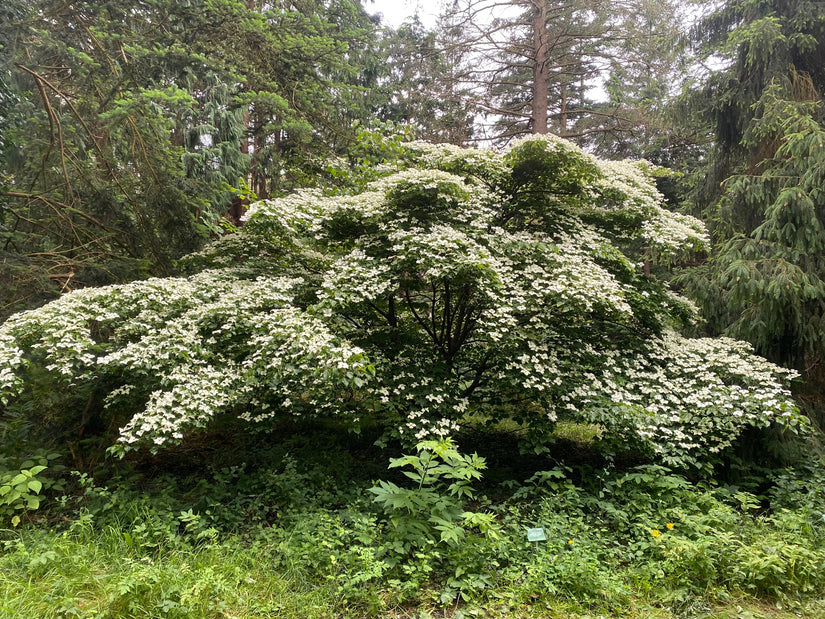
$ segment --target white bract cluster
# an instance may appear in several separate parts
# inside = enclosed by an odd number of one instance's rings
[[[18,341],[14,336],[8,333],[0,333],[0,403],[4,404],[8,404],[9,396],[18,392],[23,388],[23,381],[18,371],[25,366],[23,351],[20,349]]]
[[[590,420],[629,436],[652,452],[661,455],[667,463],[681,465],[694,461],[696,452],[716,453],[731,444],[747,426],[763,427],[774,421],[793,423],[798,415],[791,394],[785,385],[798,375],[795,371],[779,367],[755,355],[748,344],[727,338],[693,339],[669,331],[648,342],[645,355],[629,355],[626,351],[606,350],[599,353],[606,361],[599,370],[584,373],[585,381],[562,398],[570,412],[582,412]]]
[[[362,350],[336,338],[321,321],[293,306],[295,290],[303,281],[290,278],[244,280],[227,271],[207,271],[188,278],[168,278],[73,292],[39,309],[14,316],[0,327],[0,342],[5,343],[2,394],[7,399],[26,395],[25,366],[36,362],[55,377],[55,387],[70,391],[87,387],[100,392],[104,412],[129,411],[119,435],[122,445],[149,443],[155,445],[179,441],[187,431],[205,426],[219,414],[234,413],[246,418],[266,416],[268,409],[287,410],[289,397],[296,400],[295,410],[315,414],[316,407],[307,403],[310,398],[324,403],[316,409],[336,410],[343,390],[356,382],[362,384],[373,376]]]
[[[662,207],[662,197],[644,173],[643,164],[626,161],[597,161],[604,178],[594,184],[599,196],[616,198],[618,202],[600,201],[600,206],[612,209],[619,208],[638,213],[642,217],[641,236],[650,252],[660,259],[683,255],[689,251],[697,251],[708,246],[709,239],[703,223],[694,217],[670,211]]]
[[[104,409],[123,419],[119,440],[125,445],[170,443],[226,413],[256,423],[287,416],[324,414],[376,419],[407,442],[451,434],[466,415],[514,419],[546,432],[561,414],[599,423],[615,435],[675,463],[691,463],[730,444],[745,427],[794,421],[797,414],[786,387],[792,375],[756,357],[740,341],[686,339],[670,329],[695,311],[644,271],[644,259],[679,255],[701,246],[708,240],[701,222],[666,210],[643,165],[600,161],[560,138],[535,136],[517,142],[506,153],[413,143],[397,168],[354,195],[327,195],[315,189],[252,205],[237,238],[200,253],[198,260],[223,267],[187,277],[162,279],[71,294],[38,310],[16,316],[0,328],[0,397],[10,400],[36,396],[27,385],[27,364],[33,364],[67,386],[97,393]]]
[[[459,175],[470,175],[487,180],[503,180],[510,171],[504,158],[497,152],[487,149],[476,149],[470,150],[449,144],[434,144],[418,141],[404,145],[408,152],[414,153],[417,163],[420,167],[443,170]]]

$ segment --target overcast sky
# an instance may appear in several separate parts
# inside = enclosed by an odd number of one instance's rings
[[[383,23],[392,27],[397,27],[408,17],[413,15],[417,10],[420,18],[424,25],[430,27],[434,26],[436,17],[441,5],[441,0],[361,0],[367,12],[371,14],[380,13],[384,16]]]

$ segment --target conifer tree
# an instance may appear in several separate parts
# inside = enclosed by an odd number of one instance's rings
[[[822,168],[825,157],[825,135],[822,124],[822,94],[825,83],[825,9],[819,2],[757,2],[738,0],[723,3],[695,31],[705,53],[726,64],[711,74],[704,90],[693,101],[703,112],[716,143],[695,195],[695,207],[709,222],[716,247],[706,264],[685,274],[680,280],[702,301],[711,330],[727,332],[751,341],[763,355],[805,371],[811,379],[818,375],[825,351],[825,211]]]
[[[384,93],[385,99],[379,107],[379,113],[384,120],[408,125],[418,139],[464,145],[473,135],[473,109],[466,104],[470,94],[461,77],[462,66],[466,52],[461,46],[451,44],[457,34],[445,27],[438,31],[428,31],[416,16],[395,30],[387,29],[382,40],[382,55],[385,67],[380,80],[380,88]]]
[[[454,40],[444,45],[466,49],[462,70],[456,72],[459,81],[474,93],[468,102],[477,112],[486,138],[505,142],[519,135],[551,132],[615,156],[627,153],[616,147],[619,142],[629,143],[644,132],[643,127],[652,124],[654,102],[670,96],[665,84],[672,82],[672,69],[676,62],[676,6],[674,2],[652,2],[645,0],[614,2],[567,3],[550,0],[535,0],[500,3],[493,0],[466,0],[455,3],[443,18],[442,30],[460,33],[460,41]],[[600,85],[612,76],[611,100],[606,103],[593,96]]]
[[[37,0],[4,4],[0,30],[0,80],[8,83],[4,117],[15,120],[0,127],[7,147],[0,155],[2,221],[0,225],[3,279],[10,284],[0,291],[0,315],[77,287],[169,273],[176,258],[199,247],[207,236],[218,234],[231,201],[248,186],[263,196],[289,189],[317,171],[311,167],[350,138],[352,114],[367,115],[367,109],[339,101],[359,88],[361,42],[374,28],[359,3],[348,0],[257,5],[243,0],[217,0],[210,3]]]

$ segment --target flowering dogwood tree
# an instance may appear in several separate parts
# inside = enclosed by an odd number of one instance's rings
[[[220,415],[233,415],[257,424],[285,416],[337,415],[356,423],[367,416],[378,420],[408,442],[451,434],[468,414],[491,420],[514,419],[541,435],[562,415],[598,423],[608,432],[674,464],[694,463],[730,444],[746,426],[797,423],[797,413],[786,385],[795,375],[754,355],[746,344],[728,339],[688,339],[677,330],[695,318],[695,308],[645,272],[643,260],[668,260],[703,247],[708,238],[700,221],[666,210],[642,163],[600,161],[558,137],[534,136],[515,143],[505,153],[412,143],[392,169],[377,170],[377,179],[356,195],[329,195],[311,189],[251,206],[242,231],[189,258],[190,275],[73,292],[39,309],[14,316],[0,328],[0,392],[5,402],[36,402],[43,392],[35,383],[49,380],[76,409],[96,406],[119,422],[119,444],[124,448],[175,443]]]

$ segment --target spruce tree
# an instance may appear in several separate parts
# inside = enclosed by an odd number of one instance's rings
[[[725,3],[701,23],[695,34],[703,42],[703,50],[725,64],[711,74],[703,91],[694,99],[716,141],[694,196],[694,207],[708,222],[716,246],[706,263],[680,277],[690,292],[702,302],[711,331],[728,333],[751,341],[760,353],[805,372],[814,392],[825,348],[825,199],[822,168],[825,157],[825,132],[822,125],[822,94],[825,83],[825,6],[817,2],[758,2],[738,0]]]
[[[814,317],[794,318],[794,307],[812,294],[810,289],[780,306],[775,306],[776,260],[787,259],[808,274],[804,255],[816,252],[823,211],[810,175],[818,169],[818,147],[804,151],[799,146],[800,140],[818,146],[821,94],[825,79],[821,60],[825,57],[825,11],[818,2],[729,2],[704,20],[694,34],[702,39],[705,54],[713,54],[728,63],[710,76],[702,93],[692,100],[702,111],[716,142],[694,196],[694,208],[706,218],[718,246],[707,266],[696,273],[693,288],[698,294],[703,288],[709,317],[716,329],[729,328],[754,341],[763,353],[797,365],[821,346],[804,334],[801,325]],[[784,283],[781,290],[790,291],[794,286]]]

